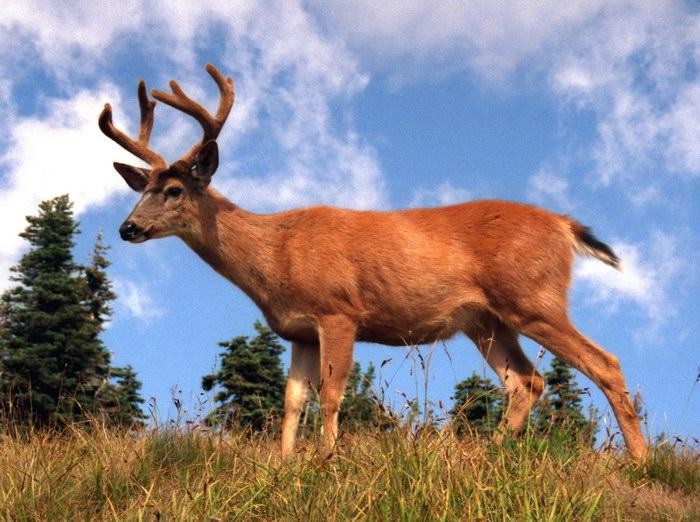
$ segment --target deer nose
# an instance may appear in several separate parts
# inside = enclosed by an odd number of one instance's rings
[[[119,230],[121,238],[126,241],[130,241],[137,238],[143,234],[143,229],[132,221],[125,221],[121,226]]]

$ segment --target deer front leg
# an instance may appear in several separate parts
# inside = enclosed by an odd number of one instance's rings
[[[356,333],[356,324],[345,316],[326,316],[320,319],[318,328],[320,345],[320,404],[323,417],[322,448],[324,456],[329,456],[333,453],[338,434],[338,413],[343,397],[348,376],[352,367],[353,349]]]
[[[313,344],[293,343],[291,362],[286,387],[285,395],[284,416],[282,424],[281,443],[281,453],[283,458],[287,458],[293,453],[299,421],[301,411],[307,397],[310,385],[318,387],[319,373],[319,345]]]

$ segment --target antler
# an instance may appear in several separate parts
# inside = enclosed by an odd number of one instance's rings
[[[138,96],[140,108],[140,127],[138,140],[134,140],[118,129],[113,125],[111,104],[106,103],[98,121],[99,126],[104,134],[124,148],[150,165],[153,169],[158,168],[166,168],[168,165],[165,159],[160,155],[150,148],[148,144],[154,121],[154,111],[156,102],[148,99],[145,82],[141,80],[138,85]]]
[[[206,143],[217,138],[229,114],[235,100],[234,85],[232,78],[223,76],[213,64],[207,64],[205,68],[216,83],[220,92],[220,101],[216,116],[212,116],[204,107],[187,96],[176,81],[172,80],[169,83],[173,94],[154,89],[150,92],[154,98],[183,112],[195,118],[203,128],[203,136],[200,142],[193,147],[181,160],[189,164],[193,161],[199,149]]]

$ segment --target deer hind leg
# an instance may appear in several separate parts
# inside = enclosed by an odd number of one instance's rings
[[[541,376],[524,353],[518,342],[518,333],[507,326],[494,316],[486,315],[479,324],[467,330],[466,333],[476,345],[488,363],[498,376],[508,396],[508,402],[506,411],[499,427],[499,438],[505,432],[519,433],[523,428],[529,416],[530,411],[541,395],[544,388],[544,382]]]
[[[309,391],[309,386],[317,386],[319,378],[319,345],[312,344],[293,343],[291,362],[285,392],[284,417],[282,422],[281,451],[283,457],[289,457],[294,450],[300,415]]]
[[[325,316],[319,322],[320,356],[320,405],[323,418],[322,429],[322,450],[325,456],[330,456],[334,450],[338,434],[338,413],[345,390],[348,376],[352,367],[353,349],[356,333],[356,324],[344,316]]]
[[[528,324],[520,331],[549,349],[552,353],[588,376],[603,392],[611,405],[629,452],[635,459],[642,460],[647,453],[647,446],[641,431],[640,423],[629,396],[618,359],[578,332],[565,315],[557,321],[541,319]]]

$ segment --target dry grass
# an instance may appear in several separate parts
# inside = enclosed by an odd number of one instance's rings
[[[337,456],[327,462],[317,457],[313,441],[303,441],[298,457],[286,463],[278,459],[275,440],[268,436],[225,435],[173,429],[131,434],[94,425],[72,428],[62,433],[4,434],[0,441],[0,518],[7,520],[300,520],[700,520],[700,468],[697,451],[680,451],[665,447],[657,449],[644,467],[635,467],[617,453],[562,446],[541,438],[527,438],[498,445],[476,436],[459,440],[449,431],[428,430],[417,434],[409,429],[343,436]]]

